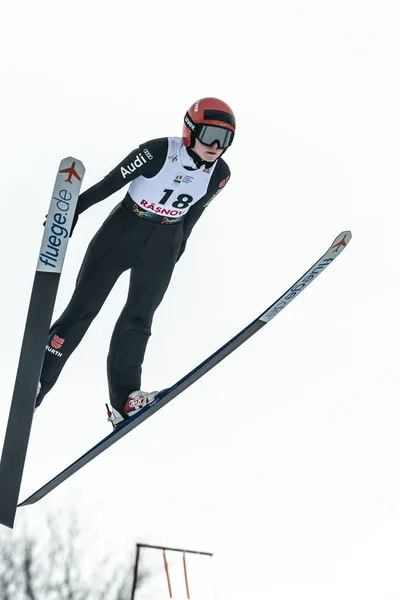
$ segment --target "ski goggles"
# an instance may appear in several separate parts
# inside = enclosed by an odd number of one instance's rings
[[[211,146],[215,143],[217,143],[220,149],[224,149],[228,148],[231,144],[234,136],[234,132],[228,129],[221,127],[211,125],[199,124],[196,128],[196,138],[203,144],[207,146]]]

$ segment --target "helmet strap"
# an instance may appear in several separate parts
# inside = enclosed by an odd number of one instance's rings
[[[204,165],[207,168],[211,168],[215,161],[213,162],[209,162],[205,161],[199,157],[192,147],[186,147],[186,150],[189,156],[191,157],[195,164],[197,168],[199,168]]]

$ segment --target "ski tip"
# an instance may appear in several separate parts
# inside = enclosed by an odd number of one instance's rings
[[[342,231],[335,239],[332,244],[330,250],[337,254],[341,252],[348,244],[352,238],[352,234],[350,230],[345,230],[347,231]]]
[[[75,170],[75,172],[79,172],[80,176],[83,177],[85,173],[86,169],[82,162],[78,159],[71,156],[69,156],[62,159],[59,166],[59,172],[63,170],[67,170],[71,171]]]

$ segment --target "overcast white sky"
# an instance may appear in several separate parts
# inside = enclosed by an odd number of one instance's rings
[[[328,270],[271,323],[195,385],[39,503],[18,513],[16,531],[23,516],[39,528],[46,514],[75,509],[90,533],[98,530],[98,551],[121,553],[136,541],[212,551],[218,600],[334,600],[391,600],[400,596],[399,376],[398,372],[400,271],[398,259],[400,132],[399,4],[393,0],[288,0],[238,3],[216,0],[212,3],[156,2],[24,2],[4,0],[0,7],[1,203],[0,237],[3,257],[3,280],[0,300],[1,440],[5,430],[36,261],[57,168],[62,157],[72,155],[84,162],[86,174],[82,190],[97,182],[139,143],[156,137],[180,135],[183,116],[190,103],[207,94],[225,99],[237,113],[237,138],[225,157],[232,170],[231,183],[209,208],[195,229],[155,320],[144,367],[143,389],[161,389],[172,384],[261,313],[325,251],[338,233],[351,228],[354,240]],[[104,411],[107,395],[105,363],[111,331],[125,300],[128,275],[121,277],[101,312],[35,417],[21,494],[27,496],[109,432]],[[125,193],[125,189],[82,215],[69,246],[55,311],[57,317],[68,302],[85,249],[106,216]]]

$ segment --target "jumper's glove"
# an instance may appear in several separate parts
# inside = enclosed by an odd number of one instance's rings
[[[76,210],[74,215],[71,229],[69,235],[69,237],[72,237],[72,234],[77,223],[79,216],[79,215]],[[46,218],[43,224],[43,227],[45,227],[47,222],[47,216],[49,215],[46,215]]]

